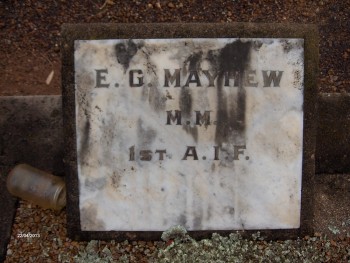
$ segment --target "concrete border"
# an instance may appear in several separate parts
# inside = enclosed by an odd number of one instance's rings
[[[63,175],[64,171],[63,166],[63,137],[61,96],[10,96],[0,97],[0,166],[12,166],[19,163],[27,163],[39,169],[43,169],[56,175]]]
[[[316,108],[316,100],[318,65],[318,32],[316,26],[308,25],[259,24],[247,23],[216,24],[210,23],[194,24],[174,23],[172,24],[86,24],[64,25],[62,29],[62,73],[64,132],[65,139],[66,179],[68,189],[67,204],[67,224],[69,237],[76,240],[104,239],[129,240],[151,240],[160,239],[161,232],[149,232],[81,231],[79,211],[79,190],[77,170],[75,120],[74,53],[74,40],[103,39],[158,38],[215,38],[226,37],[231,38],[238,37],[303,38],[305,51],[304,127],[303,168],[301,215],[301,225],[299,229],[261,231],[263,236],[272,239],[276,238],[283,239],[312,234],[313,210],[313,185],[315,170]],[[214,231],[196,231],[191,233],[195,238],[201,238],[209,235]],[[228,233],[224,231],[218,233]]]
[[[316,142],[317,140],[316,149],[316,173],[350,173],[350,151],[349,147],[350,143],[350,94],[331,93],[324,93],[319,95],[318,100],[318,111],[317,111],[319,120],[317,129]]]
[[[0,219],[0,262],[3,262],[5,260],[7,251],[7,245],[10,241],[11,233],[12,226],[16,211],[17,198],[10,195],[6,188],[6,182],[7,174],[10,167],[0,166],[0,204],[1,208]]]

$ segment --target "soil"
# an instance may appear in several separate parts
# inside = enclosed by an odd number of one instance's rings
[[[220,22],[224,23],[239,22],[311,23],[318,25],[320,34],[320,61],[319,92],[350,92],[349,64],[350,56],[350,2],[333,0],[312,1],[300,0],[295,1],[269,0],[241,1],[229,0],[213,1],[209,0],[201,1],[188,0],[174,1],[154,1],[78,0],[73,1],[63,0],[44,0],[40,1],[26,0],[2,0],[0,6],[0,96],[15,95],[42,95],[61,94],[60,73],[61,62],[60,55],[60,28],[63,23],[84,23],[101,22],[124,23],[181,22]]]
[[[350,58],[350,1],[324,0],[317,1],[297,0],[253,0],[249,1],[227,0],[212,1],[178,0],[126,1],[118,0],[40,0],[0,0],[0,96],[25,95],[61,95],[61,65],[60,32],[62,23],[95,23],[99,22],[110,23],[213,22],[229,23],[234,22],[252,22],[316,24],[319,28],[320,38],[319,48],[320,52],[320,68],[318,92],[350,92],[349,62]],[[21,202],[17,210],[10,243],[7,249],[7,262],[33,261],[42,262],[57,262],[61,255],[68,257],[67,262],[73,262],[73,256],[85,250],[86,243],[80,243],[69,240],[66,236],[65,220],[65,210],[59,214],[33,207],[25,202]],[[348,231],[350,222],[339,220],[340,216],[347,217],[346,211],[337,212],[331,209],[324,217],[334,216],[341,225],[329,225],[328,221],[322,221],[322,227],[343,235],[335,240],[325,240],[318,238],[316,244],[307,247],[320,247],[314,253],[325,257],[327,262],[350,262],[349,240],[350,234],[344,235],[344,229]],[[124,253],[133,262],[142,262],[158,249],[157,244],[129,243],[117,244],[101,243],[101,249],[107,244],[114,258],[120,258]],[[327,199],[327,187],[323,187],[318,202],[318,216],[322,218],[322,204],[336,203],[332,198]],[[26,233],[42,233],[42,238],[19,239],[16,235],[22,231]],[[334,189],[348,191],[341,184],[337,184]],[[348,201],[344,200],[338,207],[340,209]],[[136,255],[135,260],[131,259],[130,251]],[[261,244],[261,250],[265,250],[265,244]]]

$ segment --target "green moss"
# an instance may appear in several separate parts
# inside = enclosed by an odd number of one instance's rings
[[[187,232],[185,228],[181,226],[175,226],[163,233],[162,238],[165,242],[157,249],[151,257],[147,257],[148,262],[162,263],[211,262],[219,263],[232,262],[304,262],[312,263],[315,262],[348,262],[350,259],[350,248],[341,241],[338,243],[333,240],[328,240],[326,236],[306,237],[302,239],[279,241],[266,241],[261,237],[259,232],[254,233],[249,239],[244,238],[238,233],[233,233],[228,236],[224,236],[214,233],[210,239],[205,239],[198,241],[194,240]],[[75,262],[138,262],[129,248],[127,253],[124,248],[136,245],[136,241],[131,243],[127,241],[119,243],[111,242],[105,246],[103,250],[99,250],[99,241],[90,241],[86,247],[80,250],[79,254],[74,258]],[[119,258],[113,258],[110,249],[115,253],[120,254]]]
[[[173,243],[167,247],[159,251],[154,262],[208,262],[322,262],[326,261],[326,251],[332,248],[327,246],[321,254],[317,245],[314,245],[323,240],[315,237],[303,240],[269,241],[271,242],[264,241],[259,232],[253,234],[251,239],[245,239],[238,233],[230,234],[227,238],[214,233],[210,239],[205,239],[197,242],[182,231],[180,240],[175,238]],[[173,233],[177,233],[179,229],[170,229],[166,234],[167,237]],[[186,242],[183,241],[186,236]]]
[[[84,250],[80,251],[78,255],[74,257],[74,262],[79,263],[105,263],[114,262],[113,259],[111,251],[105,246],[101,252],[98,252],[98,241],[94,240],[93,240],[88,243],[88,244]]]

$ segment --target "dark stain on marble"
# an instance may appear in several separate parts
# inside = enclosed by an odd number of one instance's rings
[[[201,206],[201,200],[197,199],[196,199],[194,203],[194,207],[193,208],[195,212],[193,224],[193,229],[198,230],[198,229],[202,229],[203,213]]]
[[[192,102],[193,104],[191,93],[191,91],[189,87],[183,87],[182,86],[179,100],[180,108],[181,113],[184,120],[183,121],[184,123],[182,127],[186,132],[186,133],[191,134],[195,142],[199,141],[198,140],[198,129],[196,125],[192,125],[191,122],[191,118],[193,114],[192,107]]]
[[[190,88],[186,85],[181,87],[179,102],[180,109],[182,116],[185,120],[184,123],[190,122],[193,112],[193,100]],[[199,74],[202,60],[203,60],[203,51],[199,51],[194,53],[187,57],[184,62],[183,69],[183,74],[185,75],[193,73],[194,75]],[[195,126],[184,124],[183,128],[187,133],[192,135],[192,136],[196,143],[198,140],[198,130],[197,126]],[[200,88],[202,87],[197,87]]]
[[[147,74],[152,74],[156,77],[157,77],[157,73],[156,72],[157,66],[152,63],[150,57],[152,55],[152,51],[150,51],[148,47],[147,49],[145,45],[141,50],[145,57],[147,62],[146,61]]]
[[[209,62],[210,70],[216,73],[220,72],[219,71],[219,67],[218,58],[220,54],[220,50],[209,50],[205,59]]]
[[[227,206],[224,208],[224,212],[229,214],[233,216],[235,214],[235,210],[234,207],[230,206]]]
[[[89,229],[95,229],[96,231],[100,230],[100,231],[105,229],[105,225],[103,221],[102,221],[97,218],[98,212],[97,208],[96,207],[91,205],[90,207],[85,207],[80,210],[80,216],[81,220],[82,230]]]
[[[103,190],[105,187],[107,182],[106,180],[108,179],[104,178],[97,178],[97,179],[90,180],[92,179],[86,179],[85,184],[86,188],[90,191],[95,192],[93,191]]]
[[[216,134],[215,139],[217,144],[221,146],[224,142],[235,143],[237,137],[241,137],[244,135],[245,127],[246,96],[246,94],[243,84],[243,73],[247,68],[249,63],[251,46],[251,42],[242,42],[241,39],[228,44],[220,50],[218,58],[218,70],[219,68],[217,83],[217,106],[218,104]],[[237,96],[233,102],[232,97],[228,97],[224,89],[224,82],[225,74],[235,74],[237,77],[237,71],[239,78],[238,82],[239,84]]]
[[[197,126],[183,125],[183,128],[186,132],[187,133],[191,135],[196,143],[198,142],[198,130]]]
[[[142,44],[137,45],[132,39],[127,40],[129,41],[123,43],[119,43],[115,45],[115,49],[116,55],[118,62],[119,63],[124,66],[124,73],[129,67],[129,65],[131,60],[135,55],[137,52],[140,47],[141,49]]]
[[[145,83],[142,88],[142,98],[145,102],[147,99],[150,105],[154,110],[158,112],[163,111],[165,110],[167,97],[162,94],[158,87],[160,86],[159,83],[159,77],[157,74],[157,66],[152,62],[151,58],[152,52],[154,52],[155,50],[152,51],[152,48],[145,46],[142,43],[138,45],[143,48],[141,48],[141,50],[146,60],[146,64],[145,65],[147,70],[147,74],[150,78],[149,83]]]
[[[83,162],[84,160],[86,155],[88,154],[90,141],[90,133],[91,125],[89,120],[88,118],[84,124],[84,127],[82,133],[81,132],[82,137],[81,144],[81,148],[77,150],[79,150],[80,157]]]
[[[142,120],[140,119],[139,118],[137,125],[137,130],[139,141],[139,145],[143,147],[147,147],[151,146],[153,142],[156,138],[157,136],[157,131],[149,127],[144,127],[144,124]]]
[[[162,112],[164,111],[166,107],[166,103],[167,97],[163,95],[161,91],[157,88],[159,84],[158,83],[156,79],[153,79],[153,80],[151,83],[150,87],[148,87],[148,99],[149,103],[153,109],[157,112]]]
[[[262,46],[263,46],[263,42],[259,40],[254,40],[252,43],[252,47],[254,50],[259,51]]]
[[[187,219],[186,214],[182,214],[179,216],[178,223],[183,226],[187,226]]]
[[[206,220],[209,221],[210,220],[212,216],[212,211],[211,213],[212,207],[209,202],[208,209],[206,211]]]
[[[296,42],[286,39],[282,39],[281,41],[280,39],[281,46],[282,44],[283,50],[286,54],[287,53],[294,49],[303,49],[303,43],[302,41],[298,41]]]
[[[116,172],[113,172],[113,175],[111,175],[111,180],[113,187],[117,189],[120,185],[121,175]]]
[[[184,62],[184,68],[187,64],[188,66],[188,70],[191,71],[198,71],[196,70],[200,69],[200,65],[202,60],[203,52],[201,51],[194,53],[187,58]]]
[[[182,86],[179,100],[180,108],[181,112],[183,117],[187,118],[191,116],[192,112],[192,102],[193,104],[192,98],[191,91],[189,87],[183,87]]]

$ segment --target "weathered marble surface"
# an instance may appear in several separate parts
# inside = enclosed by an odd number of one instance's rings
[[[82,230],[101,231],[163,231],[171,226],[181,224],[190,230],[269,229],[298,228],[300,224],[303,124],[303,82],[304,68],[302,39],[200,39],[150,40],[109,40],[75,41],[77,144],[81,226]],[[205,110],[210,119],[203,117]],[[180,77],[180,81],[176,77],[176,68]]]

